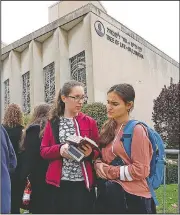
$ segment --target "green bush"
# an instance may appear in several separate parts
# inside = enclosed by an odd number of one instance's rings
[[[107,119],[106,107],[103,103],[97,102],[90,104],[85,104],[82,109],[82,112],[88,115],[97,121],[97,123],[99,130],[100,130],[102,126]]]
[[[31,115],[29,114],[24,114],[23,119],[23,126],[26,127],[26,126],[29,122],[31,118]]]
[[[178,166],[177,164],[173,164],[167,163],[166,166],[166,184],[174,184],[178,183]]]

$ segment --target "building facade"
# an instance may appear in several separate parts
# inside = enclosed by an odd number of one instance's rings
[[[116,20],[111,17],[99,1],[61,1],[49,7],[49,24],[11,44],[1,49],[2,72],[1,70],[1,95],[2,100],[1,104],[2,116],[7,105],[13,102],[20,105],[25,113],[29,113],[35,105],[41,102],[46,102],[51,103],[54,97],[64,82],[73,79],[83,82],[85,84],[88,97],[88,103],[95,102],[101,102],[106,103],[106,92],[112,85],[120,83],[129,83],[134,86],[136,93],[135,107],[132,113],[132,118],[137,118],[153,125],[152,121],[153,101],[159,94],[164,85],[169,85],[171,77],[175,83],[179,81],[179,63],[174,60]]]

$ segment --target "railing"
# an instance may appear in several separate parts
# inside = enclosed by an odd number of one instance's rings
[[[180,161],[180,150],[170,149],[166,149],[165,151],[166,155],[169,154],[174,154],[178,155],[178,214],[180,214],[180,187],[179,189],[180,181],[180,165],[179,167]],[[163,214],[165,214],[166,208],[166,165],[164,168],[164,188],[163,203]]]

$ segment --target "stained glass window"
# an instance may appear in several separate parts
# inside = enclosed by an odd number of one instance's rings
[[[23,112],[26,114],[30,113],[30,73],[29,71],[27,72],[26,73],[22,75],[22,94],[23,108]]]
[[[55,66],[54,62],[50,64],[43,68],[44,74],[44,86],[45,98],[45,102],[50,103],[52,103],[54,99],[55,93],[55,70],[54,66]]]
[[[87,95],[87,91],[86,76],[86,68],[85,55],[85,51],[84,51],[80,52],[80,53],[76,55],[71,58],[70,59],[70,65],[71,79],[78,81],[83,83],[85,87],[85,92]]]
[[[9,83],[9,79],[7,79],[4,83],[4,106],[5,110],[6,108],[10,103],[10,98]]]

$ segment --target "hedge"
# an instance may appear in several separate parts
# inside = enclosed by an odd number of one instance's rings
[[[176,164],[172,164],[168,163],[166,165],[166,184],[177,184],[178,182],[178,166],[177,162]]]
[[[83,109],[82,107],[82,112],[93,118],[97,121],[97,123],[99,130],[100,130],[102,126],[107,119],[106,107],[103,103],[97,102],[90,104],[84,104]],[[25,126],[29,123],[31,116],[30,114],[25,114],[23,118],[24,126]]]
[[[103,103],[97,102],[96,102],[89,104],[85,104],[82,109],[82,112],[90,116],[96,120],[97,122],[97,123],[99,130],[100,130],[102,126],[107,119],[107,116],[106,107]]]
[[[26,127],[26,125],[30,122],[31,116],[30,114],[24,114],[23,119],[23,126]]]

